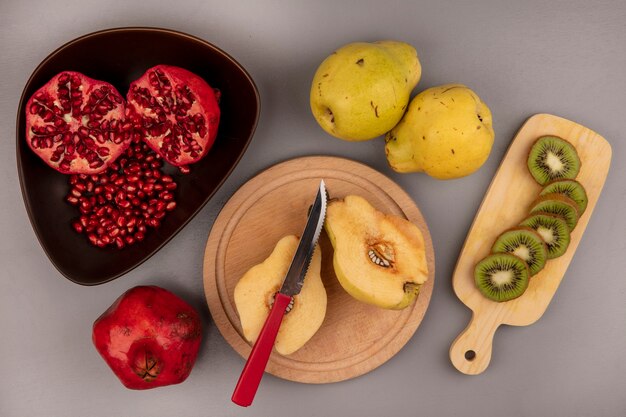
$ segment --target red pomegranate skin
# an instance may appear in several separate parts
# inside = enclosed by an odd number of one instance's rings
[[[171,292],[157,286],[137,286],[124,293],[94,322],[92,337],[95,347],[114,373],[127,388],[140,390],[181,383],[188,377],[197,357],[202,337],[202,327],[198,313],[187,303]]]

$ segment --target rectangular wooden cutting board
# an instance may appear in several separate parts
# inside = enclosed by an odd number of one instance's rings
[[[531,325],[542,316],[556,291],[573,257],[595,207],[607,176],[611,160],[611,147],[605,139],[590,129],[568,120],[548,114],[539,114],[529,118],[519,131],[510,146],[482,202],[460,254],[453,277],[453,287],[457,296],[473,313],[470,324],[455,340],[450,349],[450,357],[453,364],[459,371],[468,374],[478,374],[484,371],[490,361],[494,334],[499,325],[504,324],[519,326]],[[563,256],[548,261],[544,269],[530,279],[529,287],[523,295],[511,301],[500,303],[485,298],[475,286],[473,273],[476,263],[489,254],[491,246],[499,234],[521,222],[528,214],[531,204],[542,188],[529,173],[527,166],[528,154],[535,140],[544,135],[553,135],[563,138],[574,145],[581,160],[581,169],[576,179],[585,187],[588,197],[588,205],[571,234],[569,247]]]

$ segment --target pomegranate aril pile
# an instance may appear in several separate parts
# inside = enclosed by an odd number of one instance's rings
[[[178,187],[172,177],[162,171],[163,161],[161,156],[152,151],[143,141],[135,139],[123,155],[102,173],[93,175],[79,174],[69,176],[70,191],[66,197],[67,202],[78,207],[81,214],[71,225],[77,233],[85,233],[91,244],[98,247],[114,246],[120,249],[145,239],[148,228],[158,228],[167,212],[175,209],[174,190]]]

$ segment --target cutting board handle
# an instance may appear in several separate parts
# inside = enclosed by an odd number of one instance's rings
[[[497,321],[497,317],[493,315],[478,314],[474,311],[471,321],[464,331],[455,339],[450,348],[450,358],[453,364],[460,372],[470,375],[476,375],[481,373],[486,369],[490,362],[492,351],[493,338],[496,331],[501,323]]]

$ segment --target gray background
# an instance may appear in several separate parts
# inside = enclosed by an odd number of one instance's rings
[[[216,416],[254,415],[325,416],[626,416],[626,275],[624,271],[626,195],[623,140],[626,93],[626,5],[625,1],[503,2],[492,1],[418,2],[378,1],[238,2],[198,0],[152,1],[0,1],[0,237],[0,415],[4,417],[45,416]],[[14,141],[16,107],[25,81],[38,63],[56,47],[82,34],[105,28],[134,25],[158,26],[185,31],[213,42],[237,58],[256,80],[262,99],[262,114],[254,140],[235,172],[198,216],[156,256],[124,277],[99,287],[80,287],[63,278],[48,261],[31,230],[21,198],[16,171]],[[252,409],[243,410],[230,403],[230,396],[244,362],[226,343],[209,319],[202,286],[201,265],[207,234],[222,205],[244,181],[269,165],[288,158],[311,154],[341,155],[362,161],[390,176],[412,195],[428,221],[436,252],[436,283],[430,307],[420,328],[403,350],[381,367],[357,379],[329,385],[304,385],[266,376]],[[448,360],[448,346],[469,321],[470,313],[453,295],[450,278],[460,249],[480,201],[512,137],[527,117],[545,111],[577,121],[603,134],[613,145],[613,164],[601,198],[563,283],[542,320],[527,328],[502,327],[495,336],[493,361],[485,373],[474,378],[457,373]],[[348,143],[330,137],[317,126],[308,108],[309,84],[319,62],[336,47],[357,40],[370,41],[389,38],[407,41],[418,49],[424,73],[416,91],[447,82],[467,83],[487,102],[494,115],[496,139],[490,158],[479,172],[466,178],[444,182],[420,174],[398,175],[387,167],[381,139],[363,143]],[[125,290],[139,284],[158,284],[175,291],[203,312],[206,339],[193,372],[184,384],[142,392],[125,390],[97,354],[91,343],[91,323]]]

